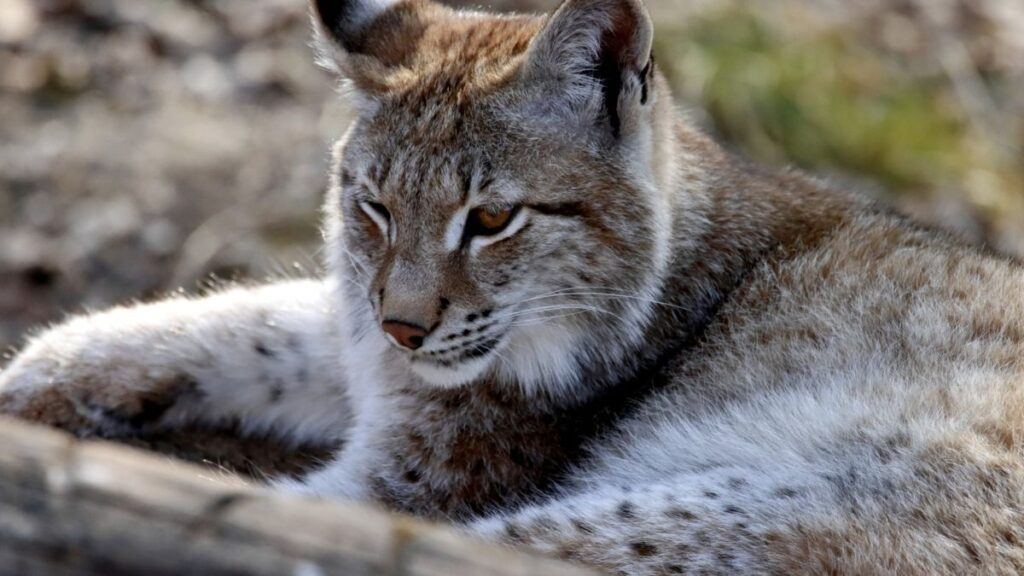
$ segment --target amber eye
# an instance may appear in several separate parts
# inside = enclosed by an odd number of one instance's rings
[[[473,209],[469,214],[466,229],[466,237],[496,235],[507,227],[517,212],[519,208],[515,206],[501,205],[489,205]]]

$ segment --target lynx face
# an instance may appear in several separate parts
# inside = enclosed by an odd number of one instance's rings
[[[663,213],[648,177],[646,110],[650,105],[649,24],[644,13],[610,14],[619,3],[582,2],[565,6],[548,21],[459,13],[425,2],[340,8],[333,1],[315,4],[330,65],[341,71],[357,93],[359,117],[336,148],[333,181],[327,209],[328,242],[349,310],[358,311],[359,330],[379,330],[391,344],[389,361],[403,362],[428,385],[457,386],[485,377],[515,382],[529,389],[555,389],[575,383],[578,365],[639,337],[649,312],[667,236]]]

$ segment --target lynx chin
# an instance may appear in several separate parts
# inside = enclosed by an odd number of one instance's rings
[[[640,0],[567,0],[550,16],[507,16],[451,9],[428,0],[320,0],[311,5],[319,61],[342,80],[359,116],[337,142],[324,211],[326,278],[227,290],[202,298],[178,298],[77,317],[38,335],[0,375],[0,411],[92,436],[236,422],[244,433],[269,434],[294,443],[328,439],[345,442],[334,461],[300,481],[280,481],[281,489],[378,502],[392,509],[450,522],[479,537],[534,549],[623,574],[908,574],[1021,573],[1024,569],[1024,266],[920,227],[862,198],[793,171],[778,173],[734,159],[679,115],[652,55],[652,23]]]

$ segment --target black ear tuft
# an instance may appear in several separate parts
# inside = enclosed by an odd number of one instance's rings
[[[655,61],[653,52],[651,52],[647,64],[641,72],[641,104],[645,106],[648,102],[649,98],[650,83],[654,75],[654,67]]]
[[[602,36],[596,64],[592,70],[591,76],[601,85],[603,100],[603,107],[607,115],[614,137],[619,138],[621,131],[621,120],[618,110],[618,104],[623,85],[623,72],[620,60],[616,52],[615,48],[622,39],[614,37],[618,34],[613,30],[606,30]]]
[[[320,33],[325,35],[342,49],[350,53],[358,51],[358,41],[364,29],[383,13],[396,4],[400,0],[311,0],[311,5],[314,21],[314,25]]]
[[[344,30],[342,23],[345,20],[346,14],[351,8],[352,2],[348,1],[330,0],[313,0],[312,6],[316,18],[321,25],[323,30],[328,33],[330,37],[347,49]]]

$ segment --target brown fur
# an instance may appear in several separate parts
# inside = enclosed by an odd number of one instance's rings
[[[319,13],[345,17],[316,23],[324,60],[353,85],[360,117],[337,146],[325,214],[327,250],[344,307],[349,394],[361,402],[339,460],[308,477],[305,488],[371,498],[393,509],[462,522],[471,533],[629,574],[734,573],[1019,573],[1024,561],[1024,452],[1024,267],[920,227],[860,197],[792,171],[774,173],[732,157],[675,112],[667,85],[650,58],[650,23],[637,0],[569,0],[550,18],[459,13],[425,0],[406,0],[368,15],[359,0],[314,3]],[[35,419],[76,427],[75,383],[59,393],[42,392],[24,377],[16,409]],[[522,226],[506,236],[470,237],[465,213],[488,203],[520,210]],[[102,393],[127,421],[162,405],[161,380],[141,390],[110,387]],[[380,328],[386,320],[418,327],[424,334],[421,348],[385,340]],[[531,302],[543,302],[564,315],[526,316]],[[38,374],[29,357],[14,374]],[[284,358],[263,353],[267,373]],[[336,386],[335,365],[326,364],[324,380]]]

